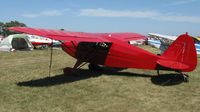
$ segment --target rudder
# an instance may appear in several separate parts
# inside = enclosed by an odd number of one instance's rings
[[[197,56],[196,49],[194,43],[194,41],[191,36],[190,37],[187,33],[179,36],[169,47],[161,56],[161,58],[162,59],[158,60],[158,64],[175,70],[179,70],[185,72],[189,72],[195,69],[197,64]]]

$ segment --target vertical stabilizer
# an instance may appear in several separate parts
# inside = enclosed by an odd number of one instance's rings
[[[187,34],[180,35],[162,55],[160,60],[158,60],[158,63],[163,66],[176,70],[181,70],[179,71],[187,72],[191,71],[195,69],[197,64],[197,56],[196,49],[194,43],[194,41],[191,36],[190,36],[186,33]]]

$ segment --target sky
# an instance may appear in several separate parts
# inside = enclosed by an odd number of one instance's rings
[[[0,22],[8,22],[12,20],[16,20],[25,23],[27,26],[37,28],[60,29],[62,28],[66,30],[72,31],[93,32],[131,32],[138,33],[146,35],[151,32],[154,33],[158,33],[168,35],[179,35],[187,32],[191,35],[196,36],[200,36],[200,0],[0,0]]]

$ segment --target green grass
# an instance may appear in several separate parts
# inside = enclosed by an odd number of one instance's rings
[[[148,111],[149,112],[198,112],[200,109],[200,68],[198,65],[195,71],[188,73],[190,76],[189,83],[182,83],[169,86],[162,86],[153,82],[151,77],[156,75],[156,71],[132,69],[128,69],[118,72],[109,72],[101,73],[89,72],[86,65],[76,74],[69,76],[63,75],[62,69],[66,67],[73,67],[75,60],[59,49],[53,50],[53,65],[51,78],[48,78],[48,73],[50,50],[46,50],[22,51],[12,52],[10,53],[0,52],[0,112],[75,112],[144,112]],[[148,47],[142,45],[142,48],[157,52],[155,49]],[[161,72],[165,74],[169,72]]]

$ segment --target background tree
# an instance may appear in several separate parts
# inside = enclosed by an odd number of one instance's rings
[[[3,35],[3,29],[4,23],[2,22],[0,22],[0,35]]]
[[[16,34],[16,32],[10,31],[6,29],[9,27],[19,26],[22,27],[26,27],[26,24],[16,21],[9,21],[11,22],[2,23],[1,21],[0,25],[3,25],[1,27],[2,31],[1,35],[2,33],[5,37],[6,36],[13,34]]]

